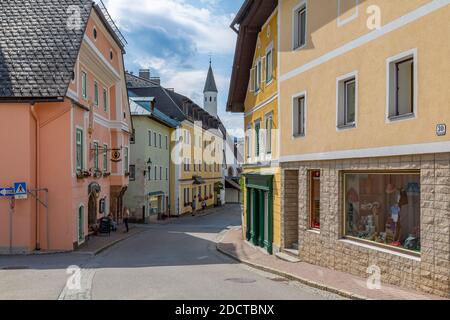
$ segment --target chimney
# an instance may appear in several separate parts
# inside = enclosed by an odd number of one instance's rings
[[[147,79],[145,80],[150,80],[150,69],[143,69],[139,70],[139,77],[142,78]]]

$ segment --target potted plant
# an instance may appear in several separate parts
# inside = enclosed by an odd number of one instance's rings
[[[85,171],[87,170],[83,171],[83,176],[86,178],[91,177],[91,172],[89,171]]]
[[[103,172],[103,177],[106,177],[104,178],[111,176],[111,173],[109,172]]]
[[[102,175],[102,171],[101,171],[97,169],[94,171],[94,178],[100,178]]]
[[[77,169],[76,174],[77,179],[84,179],[85,175],[84,177],[84,172],[82,170],[78,170]]]
[[[124,174],[125,177],[129,177],[130,176],[130,172],[128,171],[127,170]]]

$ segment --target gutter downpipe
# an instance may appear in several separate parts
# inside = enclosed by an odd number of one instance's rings
[[[40,186],[40,174],[39,169],[40,165],[39,161],[40,157],[40,121],[35,108],[35,102],[31,102],[31,113],[36,123],[36,139],[35,143],[36,149],[35,156],[36,154],[35,164],[35,168],[36,172],[35,176],[36,184],[36,190],[39,190]],[[37,251],[41,250],[40,243],[40,206],[39,201],[37,196],[36,199],[36,238],[35,243]]]

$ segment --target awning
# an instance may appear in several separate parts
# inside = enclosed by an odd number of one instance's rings
[[[156,192],[151,192],[147,195],[151,197],[160,196],[164,196],[165,194],[164,192],[160,191]]]
[[[194,182],[192,183],[195,185],[202,185],[206,183],[204,179],[202,177],[194,176],[193,179]]]

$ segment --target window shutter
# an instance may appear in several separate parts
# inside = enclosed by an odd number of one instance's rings
[[[255,92],[255,82],[256,72],[255,74],[256,68],[252,68],[250,71],[249,89],[250,92]]]

